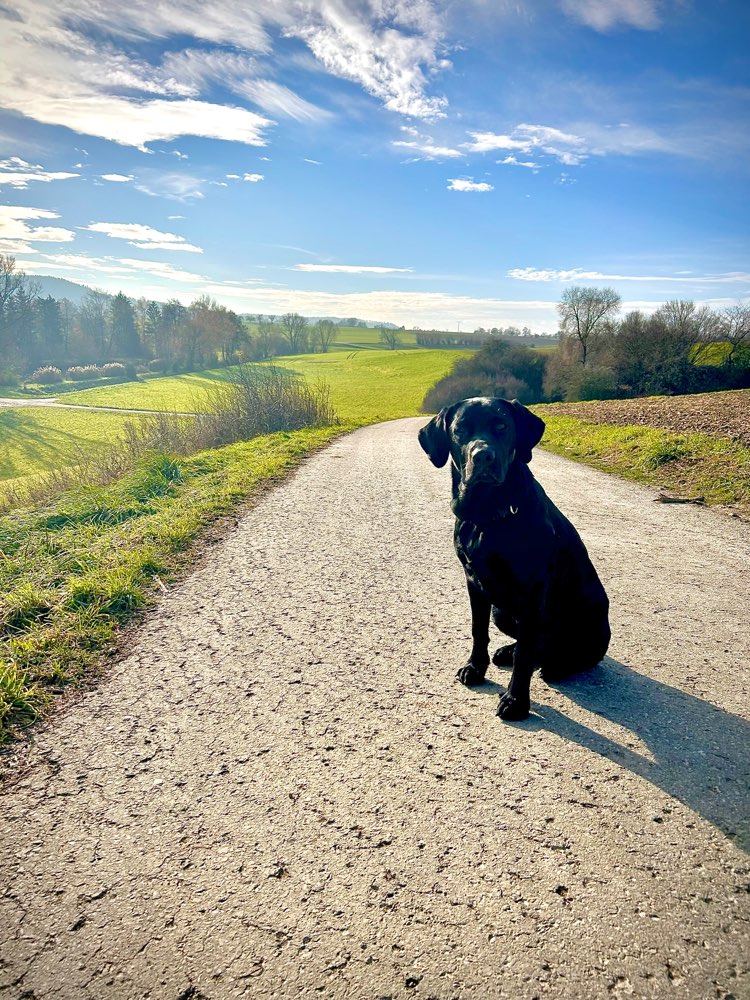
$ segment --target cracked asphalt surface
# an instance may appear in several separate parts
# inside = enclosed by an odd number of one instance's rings
[[[38,732],[0,798],[0,997],[55,1000],[383,997],[582,1000],[617,997],[739,1000],[750,996],[748,741],[748,526],[708,510],[651,503],[652,492],[539,451],[531,468],[580,529],[611,597],[613,632],[610,658],[593,671],[554,689],[534,676],[531,720],[509,726],[493,715],[506,674],[491,667],[490,683],[470,691],[453,680],[470,647],[469,611],[460,567],[452,549],[448,474],[434,469],[419,449],[413,418],[363,429],[334,443],[259,503],[147,619],[128,652],[101,683]]]

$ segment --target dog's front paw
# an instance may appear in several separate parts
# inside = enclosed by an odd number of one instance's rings
[[[482,684],[485,678],[486,667],[478,667],[470,661],[457,672],[456,676],[459,681],[466,686],[476,686]]]
[[[528,718],[530,711],[530,700],[528,697],[524,698],[517,698],[507,692],[501,696],[496,715],[506,721],[519,721]]]

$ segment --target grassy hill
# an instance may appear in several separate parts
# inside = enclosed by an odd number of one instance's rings
[[[288,368],[309,379],[322,379],[330,385],[332,403],[342,419],[363,423],[417,414],[425,391],[447,372],[460,353],[454,350],[413,349],[408,351],[355,351],[293,356],[273,359],[273,364]],[[208,371],[95,388],[66,395],[65,401],[82,405],[177,411],[190,411],[199,407],[216,384],[230,377],[231,368]]]

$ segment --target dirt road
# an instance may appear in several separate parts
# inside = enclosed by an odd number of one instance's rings
[[[452,680],[469,647],[469,617],[460,568],[452,550],[447,473],[433,469],[416,444],[417,419],[360,430],[321,453],[263,501],[159,607],[110,676],[36,737],[23,775],[1,797],[0,997],[78,1000],[273,998],[488,998],[578,1000],[621,997],[701,999],[750,997],[748,758],[748,527],[710,511],[654,504],[649,491],[546,454],[537,454],[532,469],[580,528],[611,595],[614,639],[609,660],[589,674],[554,690],[534,677],[532,719],[505,725],[493,715],[504,674],[472,692]]]

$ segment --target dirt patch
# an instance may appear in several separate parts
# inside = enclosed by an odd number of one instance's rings
[[[566,415],[600,424],[635,425],[661,428],[677,432],[697,432],[714,436],[727,437],[750,446],[750,389],[678,396],[662,396],[623,400],[612,400],[578,403],[559,403],[546,406],[541,410],[541,414]]]

